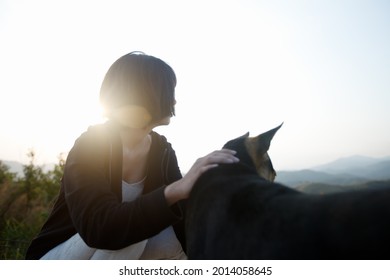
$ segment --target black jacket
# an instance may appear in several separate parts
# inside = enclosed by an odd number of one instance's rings
[[[78,232],[89,247],[113,250],[120,249],[155,235],[168,226],[173,224],[177,237],[185,249],[182,207],[178,204],[169,207],[164,196],[164,187],[182,177],[177,163],[177,159],[174,151],[164,136],[151,132],[152,144],[149,152],[147,177],[144,183],[144,194],[132,202],[122,202],[122,146],[118,129],[115,124],[108,122],[107,123],[91,127],[77,139],[67,158],[59,196],[48,219],[39,234],[31,243],[26,255],[26,259],[39,259],[50,250],[65,241]]]

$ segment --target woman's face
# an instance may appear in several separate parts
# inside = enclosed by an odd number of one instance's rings
[[[171,116],[167,116],[156,122],[151,122],[152,118],[151,114],[148,111],[145,107],[134,105],[128,105],[115,109],[111,116],[111,118],[118,122],[121,126],[134,129],[152,129],[155,127],[165,125],[169,125],[170,123]],[[176,101],[173,103],[176,104]]]
[[[144,107],[133,105],[129,105],[127,106],[121,107],[117,109],[113,112],[112,117],[115,120],[120,124],[125,127],[134,128],[142,128],[147,126],[150,122],[152,118],[150,114]]]
[[[168,116],[159,121],[154,124],[153,127],[155,127],[163,125],[168,125],[170,124],[170,120],[172,116]],[[176,104],[176,100],[174,100],[174,107]]]
[[[160,121],[158,122],[153,126],[155,127],[163,125],[169,125],[170,123],[171,116],[168,116],[164,118]]]

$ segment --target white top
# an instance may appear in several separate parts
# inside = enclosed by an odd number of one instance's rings
[[[139,259],[186,259],[186,256],[182,249],[181,245],[176,236],[172,226],[169,226],[162,231],[156,235],[148,239],[146,245],[142,254]],[[130,184],[122,180],[122,201],[126,202],[134,200],[141,195],[144,187],[145,178],[139,182]]]
[[[122,181],[122,201],[125,202],[129,202],[134,200],[141,195],[144,187],[144,184],[143,184],[146,178],[146,177],[140,181],[139,182],[130,184],[124,181]]]

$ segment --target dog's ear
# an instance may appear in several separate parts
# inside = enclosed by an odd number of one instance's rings
[[[251,137],[246,140],[248,145],[253,149],[255,149],[257,155],[264,155],[269,149],[271,141],[276,133],[280,128],[283,124],[283,123],[277,127],[259,135],[255,137]]]
[[[249,136],[249,132],[247,132],[247,133],[237,138],[236,139],[236,140],[241,139],[248,138]]]
[[[238,153],[240,148],[241,149],[243,145],[240,143],[245,142],[248,138],[249,140],[249,132],[247,132],[247,133],[241,136],[231,140],[226,143],[223,147],[224,148],[236,150]]]

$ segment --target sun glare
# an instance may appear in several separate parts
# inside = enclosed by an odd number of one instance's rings
[[[100,85],[108,68],[115,59],[129,51],[140,50],[163,59],[173,67],[177,75],[177,113],[170,126],[160,129],[174,146],[184,171],[199,157],[223,145],[226,140],[249,131],[254,135],[285,122],[274,142],[279,141],[274,162],[295,168],[299,159],[306,166],[348,154],[387,155],[390,135],[384,127],[388,127],[388,56],[389,45],[385,30],[389,23],[386,11],[389,5],[356,4],[352,10],[340,4],[321,3],[317,9],[312,4],[282,5],[259,1],[216,1],[205,6],[203,1],[188,2],[177,1],[174,12],[163,4],[156,6],[148,17],[134,11],[150,11],[148,1],[94,2],[92,12],[89,0],[83,4],[72,0],[60,5],[55,1],[9,1],[7,16],[0,19],[0,30],[2,41],[0,45],[0,86],[2,133],[0,140],[0,159],[26,162],[28,149],[35,149],[38,160],[43,163],[56,161],[59,154],[69,152],[75,141],[90,125],[104,122],[103,110],[98,101]],[[328,138],[338,130],[343,137]],[[175,32],[179,24],[185,32]],[[365,138],[361,142],[355,141],[359,137]],[[366,17],[376,15],[377,19]],[[195,147],[188,148],[189,143]]]

